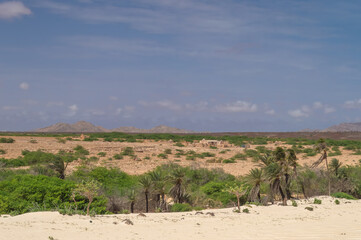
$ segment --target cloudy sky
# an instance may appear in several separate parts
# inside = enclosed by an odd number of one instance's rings
[[[60,122],[70,123],[83,120],[109,128],[124,126],[149,128],[162,124],[199,131],[295,131],[305,128],[325,128],[336,123],[361,121],[361,5],[359,0],[340,1],[336,0],[244,0],[131,0],[40,0],[0,1],[0,130],[29,130]]]

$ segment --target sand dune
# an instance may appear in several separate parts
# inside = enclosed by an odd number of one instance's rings
[[[0,239],[27,239],[31,240],[50,239],[75,239],[79,240],[112,239],[230,239],[278,239],[285,239],[289,240],[296,239],[313,239],[342,240],[361,239],[361,201],[340,200],[341,204],[336,206],[332,197],[318,197],[323,200],[321,205],[312,204],[313,199],[297,201],[298,207],[286,206],[288,207],[274,205],[266,207],[260,206],[243,206],[242,208],[248,207],[251,213],[235,213],[232,208],[227,209],[203,210],[201,214],[195,212],[179,213],[150,213],[143,217],[137,214],[88,217],[84,216],[64,216],[54,212],[46,212],[30,213],[13,217],[3,215],[0,219]],[[129,218],[135,225],[128,225],[122,221]],[[305,210],[306,205],[313,207],[314,211]],[[208,215],[207,212],[213,212],[215,216]]]

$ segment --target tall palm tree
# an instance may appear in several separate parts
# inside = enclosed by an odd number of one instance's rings
[[[270,184],[271,201],[273,204],[274,195],[278,192],[281,196],[283,203],[286,204],[287,199],[285,194],[284,187],[284,174],[282,170],[282,168],[280,164],[276,162],[270,164],[265,168],[266,170],[267,178]]]
[[[164,210],[165,206],[165,196],[167,181],[168,178],[164,171],[157,169],[150,173],[149,174],[150,177],[153,183],[153,187],[157,195],[157,203],[158,207],[162,210]]]
[[[251,169],[249,173],[246,178],[247,183],[251,185],[252,187],[251,191],[250,192],[249,197],[251,201],[256,201],[260,202],[261,201],[260,192],[260,187],[262,183],[265,179],[264,177],[263,170],[258,168],[254,169]]]
[[[292,198],[290,189],[291,179],[291,178],[293,175],[297,175],[297,157],[295,151],[292,149],[288,149],[286,152],[286,156],[284,160],[281,162],[282,170],[284,174],[285,180],[285,187],[287,198],[290,199]]]
[[[331,184],[329,168],[327,157],[328,155],[327,153],[328,149],[327,145],[324,139],[319,139],[316,145],[315,146],[315,151],[322,153],[318,161],[314,162],[311,166],[311,168],[314,168],[318,166],[325,160],[327,172],[328,178],[328,192],[330,196],[331,194]]]
[[[152,183],[151,178],[147,175],[142,175],[144,176],[140,177],[139,182],[143,189],[143,191],[145,195],[146,213],[150,212],[149,211],[149,195],[152,185]]]
[[[170,179],[170,180],[173,185],[171,189],[170,190],[170,194],[174,199],[175,203],[181,203],[183,202],[186,195],[185,188],[185,170],[182,168],[176,168],[171,172]]]

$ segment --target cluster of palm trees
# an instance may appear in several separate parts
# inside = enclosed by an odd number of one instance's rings
[[[292,148],[286,150],[278,146],[273,152],[264,154],[259,158],[262,164],[262,168],[252,169],[250,171],[246,178],[247,182],[251,187],[248,200],[256,202],[261,202],[261,196],[260,192],[261,184],[265,182],[269,184],[269,193],[268,200],[274,203],[274,199],[276,195],[280,195],[283,203],[285,206],[287,204],[287,200],[292,198],[291,187],[291,182],[294,178],[298,182],[302,189],[303,194],[307,198],[304,187],[307,185],[307,179],[298,176],[298,170],[297,157],[295,152]],[[315,151],[321,153],[319,160],[312,164],[310,168],[314,168],[318,166],[324,161],[326,165],[328,182],[328,193],[331,194],[331,186],[330,177],[331,169],[337,177],[341,164],[337,159],[332,159],[330,166],[328,165],[327,154],[328,148],[324,140],[320,139],[314,147]]]
[[[281,147],[277,147],[275,151],[271,153],[267,153],[260,157],[260,160],[263,166],[263,168],[252,169],[246,178],[248,184],[252,186],[249,196],[249,200],[256,202],[261,202],[261,198],[260,189],[262,183],[267,182],[269,185],[270,192],[269,193],[269,201],[274,202],[274,197],[277,193],[280,195],[284,204],[292,197],[290,189],[290,184],[293,177],[297,176],[297,159],[294,149],[289,149],[285,150]]]
[[[167,205],[165,197],[168,192],[173,199],[173,203],[181,203],[185,202],[189,200],[189,196],[186,192],[186,172],[184,168],[178,167],[171,170],[169,174],[165,171],[161,169],[157,169],[147,174],[140,177],[139,182],[140,185],[145,198],[145,212],[149,212],[149,201],[152,194],[156,196],[156,207],[161,211],[167,210]],[[132,190],[133,194],[129,199],[131,202],[131,210],[132,214],[134,209],[132,206],[134,206],[135,198],[134,190]]]

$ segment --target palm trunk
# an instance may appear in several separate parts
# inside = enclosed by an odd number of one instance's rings
[[[290,186],[289,180],[290,182],[290,176],[289,174],[285,174],[286,187],[285,191],[286,189],[286,195],[288,199],[291,199],[292,196],[291,195],[290,189],[288,188],[290,188],[289,184]]]
[[[237,202],[238,210],[240,213],[240,196],[237,196]]]
[[[328,179],[328,194],[330,197],[331,193],[331,186],[330,173],[328,163],[326,150],[325,152],[325,159],[327,171]]]
[[[279,185],[279,191],[281,195],[283,203],[283,205],[285,205],[286,207],[287,203],[287,197],[284,193],[282,189],[281,185]]]
[[[149,203],[148,196],[148,192],[145,192],[146,207],[146,213],[148,213],[149,209]]]
[[[131,203],[130,209],[131,213],[134,213],[134,207],[135,203],[133,200]]]

